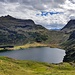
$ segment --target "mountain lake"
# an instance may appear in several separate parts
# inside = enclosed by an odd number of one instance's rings
[[[40,48],[31,48],[19,50],[14,50],[10,51],[0,52],[0,56],[5,56],[16,59],[22,60],[26,60],[37,61],[41,62],[54,63],[58,63],[63,62],[63,59],[65,55],[65,50],[60,49],[56,48],[42,47],[38,47]]]

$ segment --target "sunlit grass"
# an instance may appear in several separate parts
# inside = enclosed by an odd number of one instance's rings
[[[53,64],[39,62],[29,61],[21,60],[17,60],[5,57],[0,57],[0,75],[75,75],[75,67],[68,63]]]
[[[38,47],[48,47],[57,48],[58,47],[59,48],[58,44],[46,44],[34,42],[35,43],[30,43],[20,46],[16,46],[15,45],[14,50],[19,49],[31,48]]]
[[[56,48],[60,48],[58,44],[47,44],[34,42],[35,43],[28,43],[23,45],[15,46],[12,48],[7,48],[3,49],[5,48],[0,48],[0,51],[12,50],[16,50],[23,49],[30,48],[43,47],[47,47]]]
[[[27,48],[40,47],[46,47],[47,45],[48,44],[37,43],[36,42],[32,43],[30,45],[30,43],[20,46],[15,46],[14,49],[22,49]]]

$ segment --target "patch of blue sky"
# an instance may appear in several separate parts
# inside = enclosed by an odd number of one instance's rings
[[[58,14],[63,14],[63,12],[56,12],[50,11],[52,12],[41,11],[40,15],[39,13],[35,15],[40,16],[45,16]]]

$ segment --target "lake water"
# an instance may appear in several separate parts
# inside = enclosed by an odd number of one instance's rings
[[[0,56],[7,56],[15,59],[26,60],[30,60],[43,62],[54,63],[58,63],[62,62],[65,55],[65,50],[63,50],[56,48],[42,47],[40,48],[30,48],[22,50],[9,51],[1,52],[0,51]]]

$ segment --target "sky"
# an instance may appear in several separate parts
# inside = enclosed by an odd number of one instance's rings
[[[75,19],[75,0],[0,0],[0,16],[10,15],[16,18],[23,19],[30,19],[34,20],[35,23],[40,25],[44,26],[49,29],[59,29],[65,26],[70,19]]]

